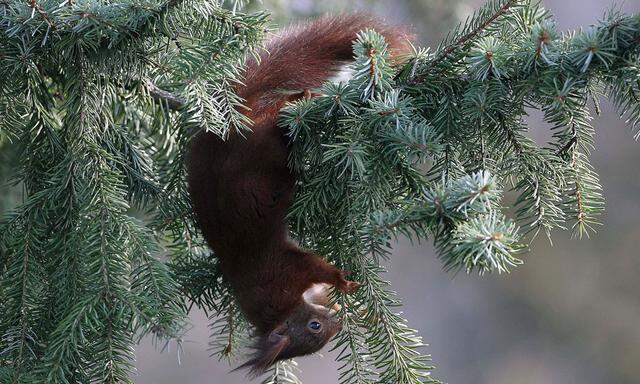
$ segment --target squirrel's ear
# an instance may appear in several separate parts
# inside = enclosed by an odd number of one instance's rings
[[[277,329],[269,334],[263,349],[258,351],[251,369],[252,373],[259,374],[263,372],[274,363],[277,361],[280,354],[290,343],[290,336],[281,334]]]
[[[271,342],[271,341],[276,342],[280,342],[283,337],[287,337],[286,335],[288,328],[286,324],[287,323],[284,323],[279,325],[270,332],[268,336],[267,340]]]
[[[267,336],[263,336],[256,346],[256,351],[253,358],[233,371],[244,368],[250,368],[250,376],[258,376],[265,372],[271,365],[277,361],[279,356],[284,349],[289,345],[291,340],[289,336],[285,334],[287,327],[282,325],[276,328],[272,331]]]

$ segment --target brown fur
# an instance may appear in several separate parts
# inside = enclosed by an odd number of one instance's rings
[[[302,97],[306,91],[319,86],[331,76],[339,66],[352,59],[352,42],[360,30],[372,28],[384,35],[392,51],[406,50],[408,39],[404,30],[393,28],[368,15],[354,14],[325,17],[287,29],[270,41],[260,61],[250,60],[246,69],[244,86],[239,86],[236,92],[246,100],[246,115],[253,120],[252,132],[243,137],[235,132],[225,142],[213,133],[199,133],[191,142],[188,165],[188,184],[194,211],[205,238],[219,259],[223,276],[230,285],[244,314],[255,327],[260,338],[254,359],[247,363],[258,374],[275,361],[314,352],[320,349],[339,329],[325,308],[305,302],[301,295],[315,283],[328,283],[347,293],[357,289],[357,283],[347,281],[343,272],[313,253],[302,249],[289,239],[285,217],[294,195],[296,177],[287,166],[288,144],[283,130],[277,126],[278,112],[286,102]],[[316,320],[322,323],[323,331],[310,336],[307,321]]]

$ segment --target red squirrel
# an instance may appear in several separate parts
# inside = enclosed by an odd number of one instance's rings
[[[333,311],[325,306],[327,289],[317,289],[330,285],[345,293],[352,293],[360,285],[345,278],[345,272],[330,264],[311,251],[302,249],[289,238],[285,217],[294,197],[296,176],[288,166],[289,144],[286,129],[277,125],[278,112],[286,103],[311,95],[310,90],[318,87],[353,58],[352,43],[359,31],[371,28],[384,35],[392,53],[408,50],[409,36],[404,29],[390,26],[364,13],[324,17],[286,29],[266,44],[266,50],[258,60],[250,59],[247,64],[243,84],[237,86],[236,93],[245,100],[244,114],[252,120],[252,132],[241,134],[232,131],[225,140],[211,132],[200,132],[193,138],[189,148],[187,166],[189,192],[197,222],[208,244],[214,251],[225,280],[230,286],[240,308],[250,323],[255,327],[258,338],[254,357],[242,366],[250,368],[252,373],[260,374],[276,361],[317,352],[341,329]]]

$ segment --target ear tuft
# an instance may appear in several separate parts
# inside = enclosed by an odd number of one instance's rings
[[[246,368],[250,369],[249,370],[248,376],[254,378],[261,375],[272,365],[279,360],[278,358],[281,353],[290,343],[290,336],[281,334],[279,328],[277,328],[266,336],[262,336],[255,347],[256,351],[251,359],[233,370],[234,371],[240,370]]]

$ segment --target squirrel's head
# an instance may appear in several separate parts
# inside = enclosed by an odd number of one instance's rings
[[[249,367],[252,375],[259,375],[276,362],[282,360],[313,353],[321,349],[341,328],[340,322],[336,315],[339,306],[335,305],[332,309],[325,306],[328,301],[326,297],[327,287],[323,284],[317,284],[303,295],[304,299],[281,324],[267,334],[261,336],[255,346],[256,351],[252,359],[241,367]]]

